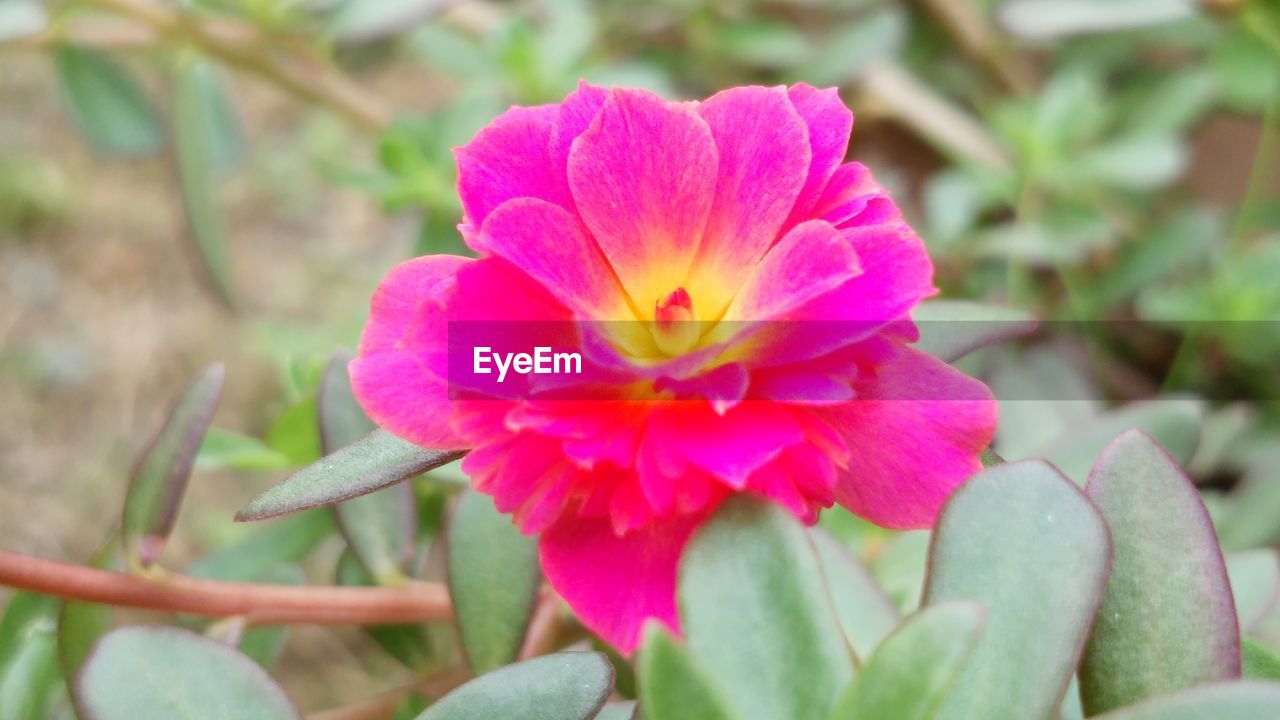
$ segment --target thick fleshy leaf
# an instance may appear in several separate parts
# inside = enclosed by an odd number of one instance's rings
[[[1209,685],[1149,700],[1112,712],[1097,716],[1095,720],[1227,720],[1274,720],[1280,704],[1280,683],[1248,681]]]
[[[712,680],[724,693],[734,717],[743,720],[826,720],[837,696],[853,676],[853,661],[823,583],[820,563],[804,528],[781,507],[743,496],[733,498],[693,537],[680,567],[679,603],[688,649],[702,663]]]
[[[301,560],[334,532],[332,515],[326,511],[314,510],[268,524],[249,533],[239,540],[202,557],[186,568],[186,574],[202,578],[248,581],[256,580],[283,563],[293,563]]]
[[[541,576],[538,563],[538,549],[535,539],[521,535],[508,517],[498,512],[491,497],[475,492],[467,492],[460,497],[450,520],[447,539],[449,588],[463,645],[473,672],[481,674],[515,661],[534,608]]]
[[[55,50],[55,61],[60,95],[64,106],[81,134],[94,146],[103,151],[127,155],[149,154],[158,151],[164,142],[164,134],[159,117],[141,85],[125,67],[101,52],[80,46],[62,45]]]
[[[424,671],[432,666],[433,654],[431,637],[422,624],[405,624],[401,625],[382,625],[365,627],[365,632],[389,654],[407,667],[416,671]],[[376,584],[374,580],[355,558],[351,551],[346,551],[339,559],[335,575],[337,584],[343,586],[368,586]]]
[[[953,601],[928,607],[911,617],[886,639],[860,670],[830,716],[832,720],[860,720],[876,718],[899,720],[930,720],[936,716],[946,694],[975,647],[985,615],[981,604]]]
[[[225,371],[221,363],[207,367],[188,388],[172,409],[164,425],[141,456],[134,471],[125,504],[122,525],[122,539],[130,562],[145,567],[150,566],[160,554],[175,523],[195,461],[196,454],[215,411],[224,381]]]
[[[1244,678],[1265,680],[1280,681],[1280,653],[1249,636],[1243,636],[1242,641],[1242,674]]]
[[[587,720],[594,717],[604,705],[613,686],[614,672],[606,657],[598,653],[565,652],[544,656],[509,666],[482,676],[465,684],[444,697],[419,716],[417,720],[493,720],[497,718],[519,718],[523,720]]]
[[[676,642],[668,632],[656,625],[649,625],[638,661],[640,698],[645,720],[685,720],[692,717],[701,720],[732,720],[736,717],[730,711],[726,702],[706,671],[687,650]]]
[[[111,612],[108,606],[93,603],[65,600],[60,608],[57,621],[57,643],[59,664],[64,678],[75,678],[88,655],[94,643],[111,628]],[[91,561],[91,566],[102,569],[110,566],[115,556],[116,545],[111,541]]]
[[[834,606],[847,640],[859,658],[866,660],[882,640],[898,626],[902,618],[895,606],[867,569],[835,537],[816,527],[810,531]]]
[[[0,718],[8,719],[43,718],[56,692],[60,688],[55,629],[58,604],[57,599],[20,592],[13,595],[0,618]]]
[[[1092,471],[1086,490],[1107,521],[1113,540],[1113,567],[1080,670],[1082,700],[1087,714],[1094,715],[1150,698],[1213,681],[1240,677],[1239,631],[1226,569],[1209,516],[1195,487],[1166,452],[1149,436],[1137,430],[1124,433],[1106,448]]]
[[[1226,554],[1226,563],[1237,615],[1242,633],[1254,630],[1269,616],[1280,609],[1280,556],[1274,548],[1258,548]]]
[[[1114,411],[1102,414],[1075,425],[1076,429],[1043,448],[1038,456],[1046,457],[1065,474],[1080,484],[1085,482],[1095,459],[1112,440],[1127,430],[1137,428],[1149,434],[1162,444],[1179,464],[1188,462],[1198,441],[1200,425],[1204,415],[1204,405],[1200,400],[1170,397],[1132,404]]]
[[[227,718],[253,718],[257,720],[280,720],[301,718],[286,696],[263,669],[243,655],[211,639],[174,627],[136,627],[119,628],[103,637],[94,648],[73,688],[77,704],[94,720],[146,720],[168,718],[191,720],[223,720]]]
[[[638,720],[638,716],[637,703],[633,701],[628,702],[615,702],[607,703],[594,718],[594,720]]]
[[[424,449],[381,430],[375,430],[366,437],[327,456],[296,473],[282,483],[261,494],[236,515],[238,521],[260,520],[307,508],[348,500],[395,484],[458,459],[466,451],[437,451]]]
[[[1280,452],[1272,452],[1258,462],[1257,467],[1250,469],[1229,497],[1219,522],[1221,545],[1228,549],[1246,549],[1270,544],[1280,538],[1280,477],[1273,471],[1280,461]]]
[[[973,600],[987,605],[987,624],[975,650],[937,716],[945,719],[1023,720],[1050,717],[1058,708],[1076,666],[1103,591],[1109,568],[1109,541],[1104,520],[1079,489],[1050,466],[1037,460],[1003,464],[984,470],[958,490],[945,507],[934,533],[925,598],[927,606],[950,600]]]
[[[405,482],[382,490],[342,502],[333,507],[338,526],[358,560],[380,585],[393,585],[405,582],[405,572],[413,558],[415,538],[417,534],[417,510],[412,488]],[[353,357],[350,353],[340,352],[333,357],[324,371],[317,393],[317,415],[323,452],[328,455],[360,439],[376,429],[352,394],[347,366]]]
[[[926,300],[913,310],[912,317],[921,333],[916,348],[947,362],[953,362],[981,347],[1032,332],[1036,327],[1036,320],[1030,313],[1017,309],[958,300]]]
[[[225,221],[218,194],[218,174],[234,161],[239,153],[240,136],[234,113],[222,87],[217,68],[204,60],[179,63],[175,72],[172,97],[172,126],[175,146],[176,168],[191,240],[207,279],[219,298],[229,305],[234,305],[235,293]]]
[[[900,613],[912,613],[920,606],[928,563],[929,550],[932,536],[929,531],[908,531],[896,533],[875,556],[871,564],[871,569],[877,583],[884,589]]]
[[[290,459],[284,454],[275,450],[259,439],[212,426],[205,435],[195,460],[195,469],[199,471],[233,470],[244,471],[259,471],[282,470],[290,467]]]

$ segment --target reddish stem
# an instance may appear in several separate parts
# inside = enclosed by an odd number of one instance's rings
[[[289,586],[217,581],[172,574],[154,580],[127,574],[22,555],[0,550],[0,585],[63,598],[134,608],[215,617],[245,616],[252,624],[392,624],[448,620],[453,616],[447,589],[439,583],[415,582],[399,588]]]

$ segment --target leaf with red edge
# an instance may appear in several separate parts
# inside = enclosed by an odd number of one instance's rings
[[[1113,568],[1080,670],[1082,700],[1087,714],[1093,715],[1204,683],[1241,677],[1239,630],[1225,563],[1208,514],[1198,492],[1169,454],[1147,434],[1133,429],[1113,441],[1100,456],[1091,473],[1086,492],[1106,518],[1113,537]]]
[[[1074,672],[1108,575],[1109,543],[1106,526],[1100,514],[1072,482],[1043,461],[1023,461],[988,467],[956,491],[945,506],[934,532],[925,597],[926,606],[953,600],[971,600],[987,606],[986,627],[937,716],[945,720],[1022,720],[1055,716]]]
[[[406,581],[406,572],[413,558],[417,528],[417,510],[414,495],[408,483],[401,483],[379,491],[341,502],[333,507],[338,526],[359,562],[379,585],[395,585]],[[376,428],[352,394],[348,365],[353,356],[348,352],[338,352],[329,362],[322,376],[317,395],[317,415],[323,452],[328,455],[360,439]]]
[[[172,409],[164,425],[140,458],[135,468],[125,503],[121,533],[129,563],[147,568],[158,558],[174,526],[192,471],[197,453],[216,409],[224,381],[225,369],[220,363],[206,368],[188,388]]]

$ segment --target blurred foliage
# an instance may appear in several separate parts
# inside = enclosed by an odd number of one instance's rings
[[[187,237],[216,297],[236,308],[235,245],[224,210],[227,183],[265,165],[277,196],[287,198],[300,173],[358,190],[387,212],[415,222],[414,253],[467,252],[455,227],[460,218],[452,150],[509,105],[557,102],[580,81],[644,87],[674,97],[697,98],[740,84],[798,82],[837,86],[858,117],[851,156],[867,160],[929,244],[944,295],[1022,307],[1047,320],[1047,339],[1027,347],[985,349],[963,360],[997,389],[1055,387],[1080,401],[1006,404],[996,450],[1009,459],[1049,456],[1080,482],[1105,444],[1126,427],[1143,427],[1174,453],[1201,485],[1228,556],[1280,541],[1280,402],[1280,140],[1280,2],[1273,0],[602,0],[453,1],[449,0],[0,0],[0,53],[37,51],[47,57],[66,118],[92,148],[124,162],[164,164],[189,222]],[[260,343],[278,364],[280,390],[256,397],[259,433],[212,428],[195,460],[196,471],[252,474],[301,468],[322,456],[317,396],[332,347],[354,340],[346,317],[312,333],[266,317]],[[187,570],[202,577],[299,583],[304,572],[354,585],[372,583],[350,547],[358,543],[325,512],[313,510],[260,528],[221,524],[205,533],[209,552]],[[0,135],[0,244],[38,242],[73,215],[92,176],[72,179],[69,170]],[[919,605],[930,535],[876,529],[838,509],[823,514],[822,524],[864,563],[880,588],[877,610],[910,613]],[[19,594],[0,630],[32,638],[21,657],[0,643],[0,688],[25,683],[23,695],[0,692],[0,704],[67,708],[55,661],[53,606]],[[257,79],[367,133],[370,141],[353,152],[346,135],[321,121],[305,123],[284,147],[255,146],[238,91],[240,77]],[[417,516],[409,577],[444,578],[446,507],[460,491],[457,466],[445,466],[410,484]],[[416,670],[447,665],[462,653],[452,627],[391,628],[374,637],[397,661]],[[426,101],[408,102],[375,94],[381,74],[406,70],[429,89]],[[275,664],[286,631],[254,628],[240,640],[239,648],[265,667]],[[1273,612],[1245,627],[1263,653],[1280,648],[1280,617]],[[1233,564],[1232,584],[1263,586],[1278,572],[1273,550],[1268,564]],[[1110,409],[1100,399],[1124,401],[1182,390],[1198,396]],[[701,662],[670,651],[653,672]],[[348,549],[339,560],[316,549],[344,534]],[[511,627],[524,628],[526,604],[515,605]],[[39,362],[24,355],[0,359],[22,367]],[[188,637],[195,658],[209,649]],[[31,276],[17,264],[0,272]],[[409,699],[404,718],[422,708]]]

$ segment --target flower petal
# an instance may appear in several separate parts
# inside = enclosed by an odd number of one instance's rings
[[[569,94],[559,106],[557,115],[553,123],[550,144],[550,154],[557,172],[567,177],[568,160],[573,142],[589,128],[601,110],[610,93],[606,88],[592,85],[582,80],[575,91]]]
[[[714,199],[703,240],[688,285],[701,317],[719,317],[762,255],[775,241],[804,184],[811,154],[807,129],[782,86],[767,88],[755,86],[735,88],[718,93],[701,104],[698,111],[710,128],[718,150],[719,162]]]
[[[453,412],[449,402],[447,380],[447,325],[443,309],[447,296],[455,287],[457,273],[474,262],[466,258],[439,254],[410,260],[394,268],[379,285],[372,299],[370,317],[362,336],[357,356],[349,366],[353,391],[368,415],[376,424],[409,441],[434,449],[459,449],[467,446],[449,425]]]
[[[639,311],[651,317],[655,302],[684,284],[704,230],[714,191],[718,153],[709,128],[690,104],[671,103],[645,91],[614,89],[590,127],[573,142],[568,164],[569,185],[581,216]]]
[[[850,452],[835,489],[837,501],[855,514],[886,527],[901,529],[930,527],[951,492],[981,468],[979,453],[988,446],[995,433],[997,404],[986,386],[931,356],[907,347],[885,342],[893,357],[878,367],[876,378],[857,384],[858,400],[818,412],[840,433]]]
[[[834,172],[843,161],[847,151],[853,124],[853,114],[840,99],[836,88],[819,89],[804,83],[799,83],[788,88],[789,99],[807,126],[812,159],[808,167],[805,183],[784,226],[784,231],[805,220],[817,217],[812,212]]]
[[[798,225],[773,247],[758,264],[724,315],[725,322],[765,320],[777,318],[830,291],[860,274],[859,259],[852,246],[829,223],[814,220]]]
[[[616,535],[608,519],[565,516],[542,535],[540,545],[541,562],[546,577],[586,626],[628,656],[637,646],[644,622],[654,618],[679,633],[676,599],[677,566],[681,555],[691,535],[705,520],[709,512],[664,520],[656,520],[623,536]]]
[[[455,150],[458,173],[458,190],[466,221],[478,228],[493,210],[510,199],[521,197],[539,198],[566,208],[573,208],[564,176],[552,163],[549,147],[556,106],[512,107],[478,132],[469,143]]]
[[[517,198],[504,203],[488,216],[481,227],[478,243],[480,251],[504,258],[521,269],[585,320],[633,320],[634,316],[621,289],[602,255],[577,218],[561,207],[535,198]]]

